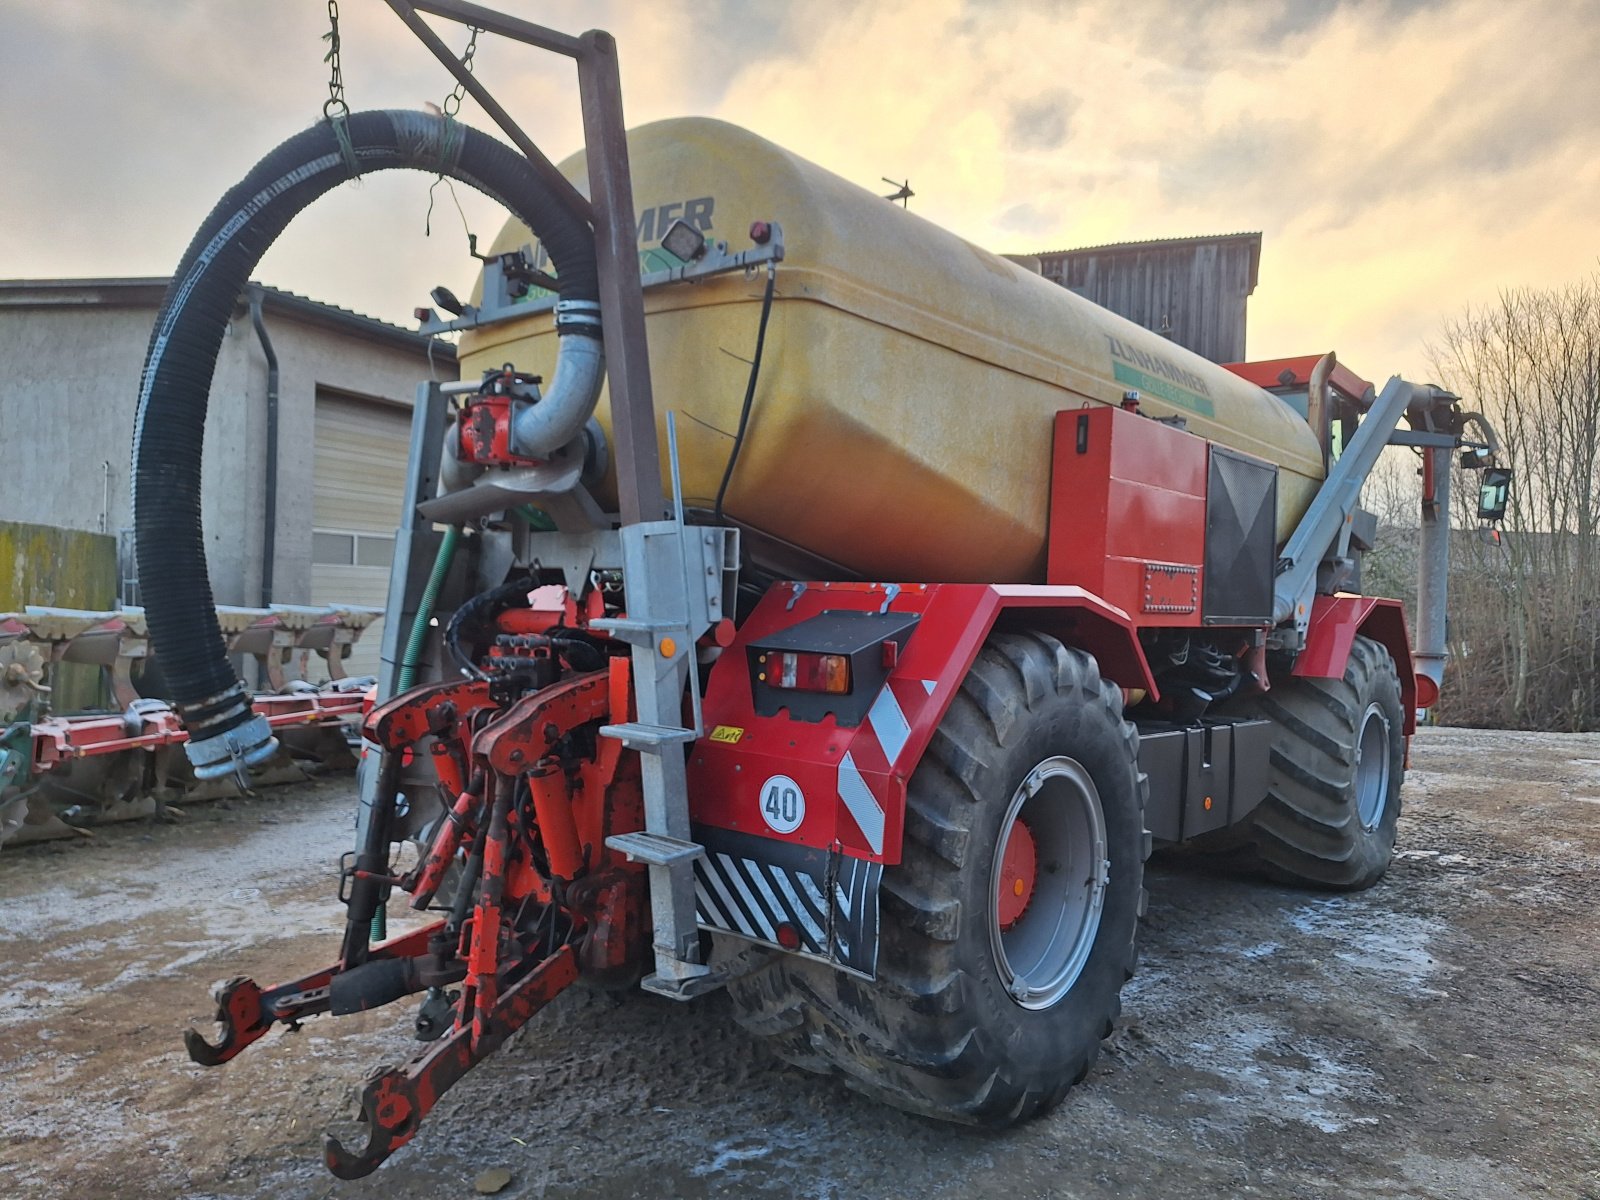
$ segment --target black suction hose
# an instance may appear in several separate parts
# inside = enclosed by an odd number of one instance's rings
[[[198,775],[209,779],[263,761],[275,744],[228,661],[208,578],[201,514],[201,463],[207,402],[218,353],[239,296],[262,255],[295,215],[354,174],[401,167],[448,175],[496,199],[533,230],[556,266],[561,301],[576,313],[557,330],[598,339],[598,280],[592,231],[540,178],[525,158],[493,138],[443,117],[405,111],[371,111],[348,117],[344,145],[327,120],[289,139],[266,157],[218,203],[197,233],[176,271],[155,324],[141,381],[133,448],[133,505],[138,571],[151,637],[191,739],[188,750]]]

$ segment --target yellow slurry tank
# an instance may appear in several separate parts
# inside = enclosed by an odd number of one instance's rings
[[[729,518],[872,579],[1031,582],[1044,579],[1053,414],[1089,403],[1114,404],[1134,389],[1151,416],[1184,416],[1192,433],[1280,465],[1278,539],[1283,543],[1323,474],[1321,451],[1309,427],[1281,401],[1221,368],[743,129],[718,121],[688,117],[645,125],[628,134],[644,270],[676,264],[655,246],[677,216],[742,250],[753,220],[780,222],[786,242],[749,429],[724,507]],[[686,504],[710,509],[726,464],[745,391],[765,280],[761,272],[654,288],[644,297],[657,418],[676,410]],[[461,343],[463,378],[507,362],[550,378],[556,357],[552,318],[543,314],[470,332]],[[528,229],[512,221],[494,245],[502,253],[532,241]],[[579,154],[560,166],[585,191],[585,159]],[[609,427],[608,400],[602,396],[598,418]]]

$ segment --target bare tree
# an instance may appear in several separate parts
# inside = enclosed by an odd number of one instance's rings
[[[1441,381],[1490,418],[1502,437],[1503,457],[1518,472],[1503,533],[1499,538],[1458,535],[1455,542],[1450,631],[1453,676],[1441,707],[1443,719],[1462,723],[1559,730],[1600,729],[1600,600],[1596,594],[1600,578],[1600,273],[1563,289],[1504,291],[1496,304],[1446,321],[1428,356]],[[1474,526],[1479,476],[1456,469],[1457,527],[1467,531]]]
[[[1389,447],[1384,451],[1379,463],[1362,488],[1361,506],[1376,515],[1378,528],[1376,544],[1366,555],[1362,566],[1361,589],[1365,594],[1403,600],[1409,612],[1414,612],[1417,592],[1417,562],[1419,507],[1421,491],[1417,453],[1403,447]]]

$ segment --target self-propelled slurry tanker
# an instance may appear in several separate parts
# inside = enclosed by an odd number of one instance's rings
[[[418,389],[377,702],[368,719],[357,842],[341,873],[347,923],[334,964],[270,988],[239,977],[219,991],[220,1041],[189,1035],[195,1061],[220,1064],[276,1025],[417,997],[418,1056],[368,1078],[363,1147],[327,1140],[327,1165],[345,1178],[366,1174],[412,1135],[439,1095],[570,983],[635,986],[685,1000],[725,987],[738,1021],[789,1059],[903,1109],[998,1127],[1047,1111],[1091,1066],[1133,968],[1151,844],[1196,842],[1251,858],[1277,878],[1342,890],[1370,886],[1390,862],[1409,735],[1441,679],[1449,466],[1471,420],[1449,393],[1394,378],[1377,393],[1331,357],[1217,366],[746,131],[711,120],[671,120],[623,133],[615,44],[603,33],[573,38],[450,0],[389,1],[516,141],[521,153],[447,117],[399,111],[336,115],[272,151],[214,210],[180,265],[154,334],[141,390],[135,480],[139,564],[151,630],[191,735],[197,773],[247,772],[273,744],[213,636],[197,499],[206,395],[227,312],[266,246],[311,201],[354,175],[398,167],[445,175],[497,197],[515,216],[485,261],[479,296],[427,327],[463,329],[463,382]],[[558,167],[548,161],[417,17],[422,9],[576,59],[588,150]],[[1359,569],[1374,528],[1356,501],[1383,445],[1417,446],[1425,464],[1419,649],[1398,603],[1361,594]]]

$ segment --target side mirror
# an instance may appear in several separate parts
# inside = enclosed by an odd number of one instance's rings
[[[1480,489],[1477,515],[1480,520],[1495,522],[1503,520],[1506,512],[1513,473],[1509,468],[1488,467],[1484,469]]]

